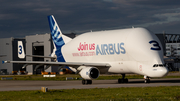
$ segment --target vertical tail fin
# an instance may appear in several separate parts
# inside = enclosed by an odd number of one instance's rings
[[[49,15],[51,16],[48,16],[49,24],[51,32],[51,34],[54,44],[55,42],[56,48],[60,48],[65,44],[63,38],[62,37],[62,33],[53,15]]]
[[[18,56],[20,59],[24,59],[25,57],[24,49],[22,41],[18,41]]]
[[[64,58],[62,54],[61,49],[62,47],[65,43],[62,36],[62,33],[53,15],[49,15],[51,16],[48,16],[48,18],[51,34],[52,38],[55,45],[56,52],[55,53],[57,57],[58,62],[65,62]]]

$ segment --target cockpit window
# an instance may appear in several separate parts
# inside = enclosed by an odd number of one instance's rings
[[[159,67],[164,67],[164,65],[163,64],[159,64]]]
[[[158,64],[154,64],[153,67],[158,67]]]
[[[163,64],[154,64],[153,67],[165,67],[165,65]]]

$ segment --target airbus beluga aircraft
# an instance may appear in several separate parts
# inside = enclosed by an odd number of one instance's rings
[[[122,78],[118,79],[118,83],[127,83],[129,79],[125,79],[125,74],[135,74],[144,75],[145,83],[150,83],[150,77],[163,77],[167,75],[168,69],[164,66],[163,51],[162,46],[159,40],[154,33],[151,32],[144,28],[134,28],[114,30],[105,31],[89,32],[82,34],[78,36],[73,39],[68,38],[67,36],[63,35],[53,15],[49,15],[48,18],[52,37],[55,48],[54,54],[57,58],[57,62],[22,61],[5,61],[5,63],[22,63],[28,65],[36,64],[43,65],[51,65],[64,66],[69,69],[75,72],[80,74],[83,79],[81,84],[92,84],[92,80],[98,78],[100,74],[105,73],[113,73],[122,74]]]

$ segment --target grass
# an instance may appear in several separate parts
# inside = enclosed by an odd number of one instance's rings
[[[44,93],[40,91],[36,90],[37,91],[4,91],[0,92],[0,100],[3,101],[64,101],[68,100],[79,101],[118,101],[116,100],[125,101],[180,101],[180,87],[178,86],[169,87],[165,87],[159,86],[161,87],[138,87],[118,88],[104,88],[84,89],[77,89],[57,90],[49,90],[48,92]]]
[[[50,77],[52,78],[46,77],[41,76],[43,75],[12,75],[8,76],[10,75],[6,76],[8,75],[4,76],[0,76],[0,78],[8,77],[9,78],[13,78],[13,80],[49,80],[58,81],[62,81],[66,80],[66,77],[81,78],[80,75],[76,74],[67,74],[63,75],[56,75],[56,77]],[[108,80],[122,78],[122,76],[120,75],[115,74],[117,75],[100,75],[98,79],[96,80]],[[143,76],[141,75],[134,74],[132,75],[126,75],[126,78],[131,79],[143,79]],[[163,78],[180,78],[180,72],[179,75],[170,75]]]

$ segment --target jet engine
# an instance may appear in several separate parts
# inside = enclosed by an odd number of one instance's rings
[[[100,73],[98,69],[94,67],[85,67],[80,71],[79,75],[80,74],[83,79],[89,80],[98,78]]]

